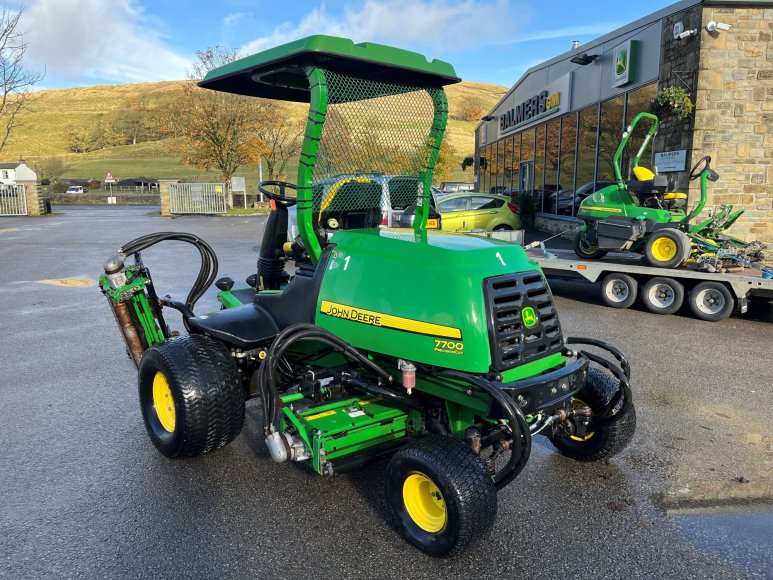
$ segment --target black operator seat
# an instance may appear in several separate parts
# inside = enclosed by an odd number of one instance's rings
[[[296,274],[282,292],[264,294],[258,293],[252,303],[190,318],[188,322],[191,330],[205,334],[237,348],[249,350],[263,346],[285,328],[293,324],[304,322],[313,324],[319,291],[329,255],[329,248],[323,254],[316,267],[306,264],[301,264]]]

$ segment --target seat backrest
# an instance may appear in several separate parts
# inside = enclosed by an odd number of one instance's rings
[[[655,173],[649,169],[645,167],[639,166],[633,167],[633,172],[634,176],[637,181],[649,181],[655,179]]]

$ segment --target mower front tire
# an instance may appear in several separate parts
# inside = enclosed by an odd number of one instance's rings
[[[586,237],[585,232],[581,231],[578,231],[574,239],[573,248],[576,255],[582,259],[600,259],[607,255],[607,252],[599,249],[597,245],[591,244]]]
[[[676,268],[686,261],[690,254],[691,250],[691,242],[689,237],[683,231],[670,227],[658,230],[654,232],[647,238],[644,249],[646,260],[651,266],[656,267],[670,269]]]
[[[240,375],[229,352],[224,345],[208,337],[200,335],[185,335],[166,341],[147,350],[140,361],[138,385],[141,411],[149,437],[157,449],[170,459],[197,456],[227,445],[239,434],[243,425],[245,413],[244,395]]]
[[[617,421],[594,428],[592,421],[589,427],[589,431],[583,438],[559,436],[551,437],[550,440],[560,453],[578,461],[586,462],[603,460],[620,452],[629,444],[634,435],[636,427],[636,417],[635,408],[632,403],[628,410]],[[589,370],[587,383],[577,395],[575,399],[578,403],[588,405],[595,416],[601,413],[608,402],[619,388],[619,383],[617,379],[597,369],[593,368]]]
[[[497,493],[493,480],[481,461],[466,444],[446,436],[428,435],[408,444],[394,455],[388,464],[385,484],[386,498],[397,528],[409,543],[431,556],[443,556],[460,553],[488,534],[493,525],[497,512]]]

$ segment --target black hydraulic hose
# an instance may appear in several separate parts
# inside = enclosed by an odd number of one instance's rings
[[[261,388],[261,395],[263,399],[263,411],[266,418],[265,429],[270,428],[276,417],[276,402],[277,390],[275,376],[275,368],[281,358],[289,347],[298,342],[309,341],[319,342],[332,348],[343,355],[369,369],[389,383],[394,381],[389,373],[362,354],[349,344],[322,328],[312,324],[300,323],[286,328],[275,339],[268,351],[267,356],[259,370],[258,383]]]
[[[386,401],[391,402],[402,407],[405,407],[420,411],[424,408],[418,399],[382,386],[379,384],[367,381],[344,374],[341,379],[343,384],[365,392],[371,395],[380,397]]]
[[[528,461],[531,452],[532,440],[529,426],[521,409],[516,405],[514,401],[494,385],[485,379],[457,371],[445,370],[438,372],[439,375],[469,383],[482,389],[494,399],[499,404],[510,424],[513,434],[513,445],[510,458],[503,469],[493,475],[493,479],[497,489],[501,489],[511,482],[523,469]]]
[[[183,232],[160,232],[139,237],[123,245],[118,251],[125,255],[135,254],[162,241],[180,241],[192,244],[199,252],[201,260],[201,266],[197,277],[189,293],[185,303],[189,311],[193,311],[195,304],[212,284],[216,278],[218,267],[217,257],[213,249],[203,240],[195,235]]]
[[[615,357],[620,363],[626,377],[630,382],[630,365],[621,351],[615,347],[603,341],[597,339],[582,337],[567,337],[564,344],[584,344],[597,347],[607,351]]]

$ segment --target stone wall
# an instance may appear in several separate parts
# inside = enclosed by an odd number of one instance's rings
[[[698,86],[696,101],[695,162],[698,153],[712,156],[712,166],[720,175],[720,181],[709,184],[708,208],[721,203],[730,203],[747,209],[732,229],[732,233],[747,240],[758,239],[773,245],[773,8],[753,7],[743,8],[712,6],[703,8]],[[707,32],[705,26],[710,20],[733,26],[729,31]],[[699,194],[698,181],[691,183],[691,198]]]
[[[108,205],[108,198],[111,194],[109,191],[99,190],[92,190],[83,194],[52,193],[45,196],[50,198],[53,205]],[[137,205],[160,205],[160,198],[159,194],[137,193],[125,193],[113,192],[112,197],[116,198],[116,205],[120,206]]]
[[[700,52],[699,38],[694,36],[683,39],[674,39],[673,30],[676,23],[681,22],[686,30],[699,29],[701,25],[701,6],[699,5],[667,17],[662,20],[661,36],[662,40],[658,81],[658,91],[674,86],[687,90],[694,102],[697,80],[697,75]],[[693,145],[693,130],[695,120],[692,116],[682,122],[666,117],[660,119],[659,131],[654,141],[653,151],[657,152],[686,150],[687,171],[666,173],[671,191],[688,191],[689,183],[689,162]],[[693,199],[691,195],[690,202],[697,202],[698,198]]]

